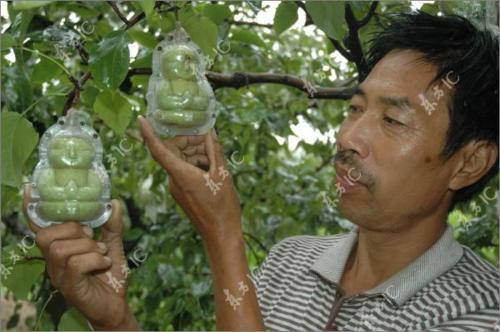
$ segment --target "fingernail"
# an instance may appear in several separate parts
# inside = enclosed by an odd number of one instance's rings
[[[104,260],[109,263],[113,262],[112,261],[110,257],[106,256],[104,256]]]
[[[88,226],[84,226],[83,228],[83,232],[90,237],[94,236],[93,235],[93,230]]]
[[[105,252],[107,251],[107,247],[105,243],[101,242],[97,242],[97,245],[99,249]]]

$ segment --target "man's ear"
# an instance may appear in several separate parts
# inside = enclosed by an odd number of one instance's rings
[[[475,140],[468,143],[458,152],[459,156],[455,173],[450,182],[449,187],[452,190],[457,191],[463,188],[471,185],[475,183],[485,175],[495,163],[498,157],[498,146],[492,142],[484,140]]]

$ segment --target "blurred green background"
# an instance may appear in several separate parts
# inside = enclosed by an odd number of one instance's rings
[[[22,189],[38,160],[36,147],[40,136],[69,107],[74,95],[75,79],[84,85],[77,106],[90,113],[107,153],[104,161],[112,181],[113,198],[120,198],[126,211],[125,245],[130,267],[128,298],[144,330],[208,330],[216,328],[210,272],[200,239],[168,193],[166,174],[149,156],[139,135],[136,117],[146,111],[145,101],[152,50],[165,34],[175,29],[176,11],[181,24],[211,61],[209,70],[216,73],[254,72],[292,75],[316,86],[345,89],[357,84],[358,70],[355,57],[345,59],[343,40],[351,33],[344,14],[349,11],[357,22],[365,22],[357,31],[364,50],[371,32],[386,25],[388,15],[418,9],[431,13],[458,13],[466,16],[482,27],[498,32],[498,2],[489,1],[384,1],[377,3],[358,1],[336,2],[263,2],[256,0],[240,2],[206,1],[147,1],[116,2],[118,9],[130,24],[126,25],[109,3],[102,1],[28,1],[2,2],[1,35],[1,119],[2,129],[1,242],[2,250],[1,323],[4,330],[88,330],[86,322],[51,286],[44,274],[44,263],[40,253],[33,245],[21,209]],[[258,267],[272,245],[286,237],[299,234],[326,235],[347,231],[350,223],[340,217],[335,207],[334,172],[331,161],[334,154],[334,136],[345,115],[348,103],[342,99],[309,99],[307,92],[287,85],[261,83],[238,88],[221,87],[216,90],[218,114],[216,126],[243,205],[243,220],[248,259],[251,269]],[[498,176],[481,196],[451,212],[449,219],[458,240],[498,267],[498,217],[496,205],[498,188]]]

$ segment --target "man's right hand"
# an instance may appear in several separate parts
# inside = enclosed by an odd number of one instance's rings
[[[120,203],[116,200],[112,200],[112,216],[102,227],[102,233],[97,241],[93,239],[93,230],[76,222],[67,222],[43,228],[38,227],[28,218],[30,227],[36,234],[36,243],[41,250],[46,262],[46,269],[53,286],[61,292],[63,296],[83,314],[93,326],[95,330],[138,330],[139,326],[130,311],[126,299],[126,276],[128,269],[122,241],[123,227],[122,214]],[[23,203],[25,215],[30,196],[28,191],[25,191]]]

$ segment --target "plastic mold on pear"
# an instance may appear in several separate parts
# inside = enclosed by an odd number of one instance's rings
[[[205,60],[201,49],[192,42],[184,30],[178,25],[176,29],[157,45],[153,52],[152,74],[149,80],[148,91],[146,97],[148,104],[147,117],[158,134],[162,136],[191,135],[202,135],[208,132],[214,126],[216,119],[216,102],[213,90],[205,76]]]
[[[110,191],[110,180],[102,163],[103,153],[102,143],[99,136],[91,126],[90,118],[87,113],[73,109],[68,111],[67,115],[62,117],[43,134],[38,148],[39,152],[39,160],[31,178],[31,197],[27,208],[30,219],[37,225],[41,227],[73,221],[92,227],[97,227],[105,223],[111,214]]]

